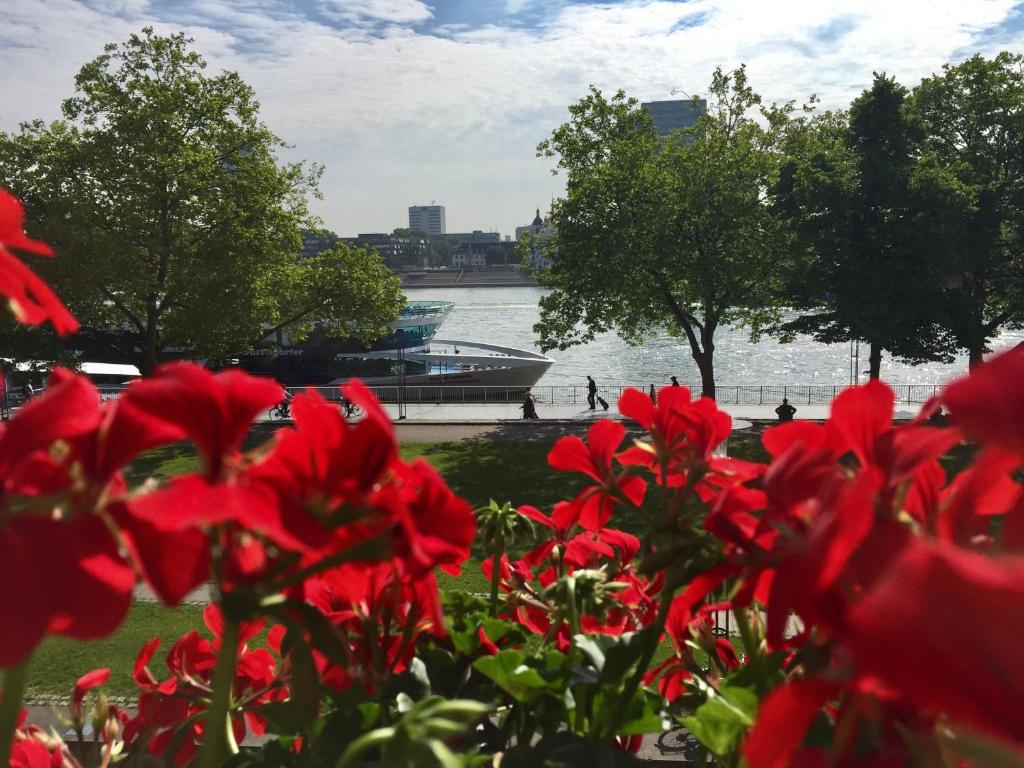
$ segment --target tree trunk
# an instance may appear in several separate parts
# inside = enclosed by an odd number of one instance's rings
[[[702,396],[714,400],[716,397],[716,389],[714,373],[713,352],[706,351],[699,355],[695,354],[694,358],[696,362],[701,376]]]
[[[147,316],[145,342],[140,367],[140,372],[143,377],[152,376],[157,364],[158,320],[158,313],[155,305],[150,305],[147,312]]]
[[[716,400],[716,387],[714,373],[714,354],[715,350],[714,339],[717,323],[710,309],[709,302],[705,302],[704,309],[704,325],[700,330],[701,344],[703,348],[701,355],[696,359],[702,382],[702,396],[712,400]]]
[[[880,377],[880,368],[882,348],[877,342],[869,342],[869,378],[872,380],[878,380]]]
[[[986,344],[986,333],[976,326],[971,334],[968,342],[969,370],[972,370],[982,363]]]

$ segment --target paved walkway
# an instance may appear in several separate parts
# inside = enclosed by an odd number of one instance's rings
[[[405,408],[405,417],[401,418],[399,407],[393,404],[385,404],[384,409],[397,423],[474,424],[517,423],[537,427],[547,422],[574,422],[587,423],[602,418],[623,419],[615,403],[610,403],[610,408],[606,411],[600,408],[591,412],[585,405],[538,403],[537,408],[539,419],[535,421],[526,421],[521,418],[521,411],[517,403],[486,404],[444,404],[426,403],[408,404]],[[778,421],[774,411],[775,405],[754,405],[719,403],[718,407],[736,419],[755,421]],[[796,418],[822,421],[829,416],[830,406],[826,404],[796,405],[797,409]],[[895,419],[909,419],[916,415],[918,408],[911,405],[897,404]]]

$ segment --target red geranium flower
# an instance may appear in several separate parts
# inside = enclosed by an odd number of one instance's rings
[[[148,667],[160,643],[158,637],[141,647],[134,666],[133,677],[140,689],[137,715],[125,727],[124,740],[129,744],[140,738],[146,739],[146,746],[153,755],[172,756],[178,765],[185,765],[194,756],[203,736],[202,716],[209,704],[210,690],[223,630],[223,619],[218,606],[210,603],[203,612],[204,623],[212,636],[212,641],[194,630],[178,638],[167,654],[166,664],[172,676],[161,682]],[[265,704],[286,698],[286,678],[282,673],[278,659],[266,648],[251,649],[248,644],[264,629],[264,621],[242,622],[239,627],[238,652],[232,695],[231,725],[237,742],[241,743],[248,729],[258,734],[264,732],[266,722],[259,711]],[[185,721],[189,721],[183,738],[175,737]],[[171,743],[177,744],[175,753],[170,754]]]
[[[555,470],[580,472],[596,481],[597,484],[584,489],[569,503],[555,510],[554,518],[557,525],[564,528],[576,522],[587,530],[595,530],[604,526],[611,517],[615,504],[622,503],[619,494],[635,506],[640,506],[644,498],[647,483],[641,478],[628,475],[624,472],[616,474],[612,470],[613,455],[625,436],[625,427],[617,422],[603,419],[594,423],[589,429],[587,442],[576,436],[566,436],[559,439],[548,455],[548,462]]]
[[[273,499],[281,517],[281,525],[307,549],[325,551],[375,535],[390,524],[390,504],[397,503],[393,494],[376,495],[377,488],[386,484],[387,474],[397,462],[397,442],[390,421],[367,388],[356,381],[343,387],[345,397],[363,407],[366,417],[351,425],[343,418],[338,408],[313,390],[296,395],[291,404],[296,428],[279,430],[272,453],[263,461],[245,472],[245,481]],[[342,521],[346,523],[341,541],[333,541],[330,534]]]
[[[181,437],[188,437],[194,442],[204,462],[204,476],[211,480],[218,480],[225,463],[236,457],[255,417],[282,399],[284,390],[274,380],[253,376],[234,369],[215,374],[196,364],[180,362],[160,366],[153,377],[133,383],[122,396],[128,407],[137,408],[151,418],[179,431]]]
[[[1020,663],[1018,638],[1024,633],[1024,559],[1017,557],[986,557],[945,543],[916,539],[906,547],[877,584],[849,612],[843,641],[850,646],[860,672],[876,675],[924,711],[945,714],[973,728],[1024,745],[1024,716],[1019,705],[1024,695],[1024,664]]]
[[[397,555],[404,560],[409,573],[414,576],[432,570],[436,565],[452,575],[460,572],[459,565],[470,555],[470,547],[476,534],[476,521],[471,505],[465,500],[455,495],[432,466],[422,459],[417,459],[410,465],[396,465],[395,472],[400,483],[402,503],[394,505],[391,510],[395,527],[392,536]]]
[[[88,692],[98,687],[106,684],[109,680],[111,672],[110,668],[100,668],[85,674],[76,681],[70,706],[73,723],[82,723],[82,705]]]
[[[75,332],[78,328],[78,323],[49,286],[7,249],[17,249],[48,256],[52,255],[52,249],[44,243],[28,238],[23,231],[24,209],[19,200],[4,189],[0,189],[0,293],[8,297],[8,301],[17,321],[28,324],[40,324],[48,319],[52,323],[56,332],[61,335]]]
[[[60,441],[66,444],[95,429],[99,421],[99,398],[94,388],[82,377],[58,369],[45,393],[22,408],[11,422],[0,426],[0,561],[5,563],[5,577],[0,583],[0,611],[12,618],[10,631],[0,632],[0,667],[19,663],[48,632],[89,640],[107,635],[119,625],[129,606],[135,578],[131,568],[122,558],[112,534],[89,503],[79,506],[77,496],[61,502],[54,500],[72,486],[73,478],[51,447]]]
[[[1024,459],[1024,395],[1020,383],[1024,378],[1024,349],[1016,347],[986,361],[971,371],[970,375],[949,385],[941,395],[941,403],[948,408],[951,422],[969,438],[983,444],[1000,447]]]

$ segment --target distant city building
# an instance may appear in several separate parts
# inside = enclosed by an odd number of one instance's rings
[[[463,269],[469,267],[479,267],[487,265],[487,254],[482,251],[473,249],[470,245],[459,248],[452,253],[452,268]]]
[[[406,267],[425,267],[431,250],[430,240],[426,238],[408,235],[398,235],[379,233],[365,233],[353,238],[344,238],[344,242],[352,245],[369,248],[380,254],[386,266],[396,271]]]
[[[474,244],[461,243],[455,247],[450,259],[450,265],[455,268],[506,267],[516,267],[521,260],[517,253],[516,244],[510,241],[500,241]]]
[[[673,131],[691,127],[696,124],[699,118],[706,110],[706,99],[687,99],[685,100],[672,100],[647,102],[640,105],[650,113],[659,136],[664,137]]]
[[[445,208],[440,205],[431,205],[427,206],[410,206],[408,209],[409,229],[422,231],[432,236],[444,235],[446,233]]]
[[[300,255],[304,258],[308,258],[316,255],[336,245],[341,239],[335,234],[328,232],[320,232],[316,233],[308,231],[301,232],[302,241],[302,245],[300,249]]]
[[[449,233],[444,235],[445,239],[454,243],[480,244],[495,243],[501,242],[501,237],[500,233],[494,232],[484,232],[479,230],[475,230],[469,233]]]
[[[538,208],[533,221],[529,225],[517,227],[515,231],[516,242],[528,241],[530,245],[530,256],[531,266],[535,268],[542,268],[548,266],[549,261],[544,254],[542,244],[555,234],[553,226],[541,217]]]

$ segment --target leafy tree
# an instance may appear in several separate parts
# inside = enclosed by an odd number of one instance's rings
[[[304,264],[299,257],[299,225],[307,219],[306,194],[315,194],[320,169],[279,163],[273,154],[284,144],[260,120],[252,89],[235,73],[204,74],[205,63],[184,35],[158,36],[149,28],[120,45],[107,45],[103,54],[83,67],[76,77],[76,94],[63,103],[63,120],[47,125],[40,121],[22,125],[18,133],[0,136],[0,181],[26,201],[32,230],[55,246],[62,257],[40,267],[87,329],[124,329],[124,334],[103,334],[108,344],[148,373],[163,354],[192,355],[216,361],[249,348],[263,336],[262,326],[277,327],[290,318],[301,325],[316,317],[360,335],[372,336],[384,330],[402,302],[396,284],[389,284],[356,253],[345,251]],[[354,328],[331,311],[359,307]],[[324,278],[328,268],[353,271]]]
[[[264,324],[249,346],[263,346],[274,341],[278,331],[286,332],[292,341],[310,335],[333,338],[358,337],[367,342],[390,333],[390,319],[396,316],[405,300],[400,288],[400,280],[384,263],[379,254],[370,248],[350,246],[341,242],[307,259],[299,260],[294,269],[295,279],[287,286],[288,292],[281,295],[281,304],[287,310],[274,325]]]
[[[762,108],[760,98],[748,85],[744,67],[728,74],[717,69],[712,77],[710,107],[694,127],[660,140],[646,111],[620,91],[610,100],[593,86],[588,96],[569,108],[571,118],[538,147],[538,155],[558,158],[558,167],[567,173],[567,195],[553,204],[551,219],[558,233],[545,244],[551,264],[541,279],[553,290],[541,300],[541,320],[535,328],[545,349],[585,343],[603,331],[614,330],[629,343],[638,344],[663,327],[686,338],[701,375],[703,395],[715,397],[714,340],[719,326],[730,323],[763,324],[775,314],[771,301],[776,274],[787,254],[776,218],[764,200],[778,168],[775,148],[792,106]]]
[[[772,195],[777,209],[788,221],[794,236],[794,263],[786,289],[787,304],[809,313],[780,326],[782,339],[806,332],[822,343],[865,341],[869,344],[869,377],[878,379],[883,349],[910,362],[952,358],[953,351],[944,341],[933,316],[938,291],[931,256],[920,235],[918,199],[914,183],[919,130],[906,106],[907,90],[890,77],[876,73],[873,86],[854,101],[848,114],[828,112],[815,118],[793,121],[785,143],[787,157]]]
[[[959,347],[967,350],[971,367],[980,363],[990,341],[1002,328],[1024,328],[1024,56],[1004,52],[991,59],[976,55],[956,66],[945,65],[942,74],[925,79],[914,91],[912,101],[923,127],[926,153],[922,166],[920,186],[926,198],[928,215],[923,224],[930,246],[940,259],[943,282],[942,321]]]
[[[433,266],[450,266],[455,247],[452,243],[445,238],[431,238],[430,264]]]

